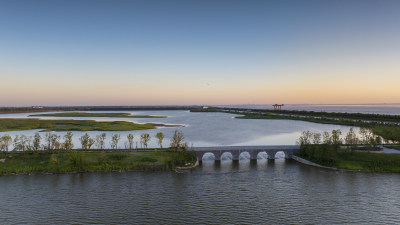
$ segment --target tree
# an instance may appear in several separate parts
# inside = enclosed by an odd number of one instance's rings
[[[383,141],[381,137],[380,136],[376,136],[375,139],[375,143],[378,145],[382,145]]]
[[[51,136],[52,136],[50,131],[48,132],[46,132],[45,137],[45,142],[46,146],[43,148],[46,148],[49,152],[51,149]]]
[[[164,134],[161,132],[160,132],[156,134],[156,138],[158,139],[158,143],[161,149],[162,147],[162,143],[164,138]]]
[[[9,145],[11,144],[12,140],[11,136],[7,134],[5,135],[0,137],[0,149],[3,151],[8,151],[9,149]]]
[[[113,134],[112,137],[110,144],[111,148],[113,149],[117,149],[118,147],[118,143],[120,139],[120,135],[118,134]]]
[[[64,143],[63,145],[65,150],[71,150],[73,147],[72,139],[73,133],[71,132],[67,132],[67,134],[65,134],[63,138],[64,138]]]
[[[342,133],[340,129],[336,129],[338,130],[332,130],[331,141],[334,148],[336,151],[339,147],[341,143],[342,145],[342,139],[340,137],[341,133]]]
[[[51,144],[51,150],[58,149],[62,146],[61,145],[59,141],[61,137],[55,134],[51,134],[50,138]]]
[[[36,151],[40,149],[41,139],[41,137],[39,133],[37,131],[34,136],[33,143],[33,149]]]
[[[344,139],[346,145],[347,144],[349,146],[351,150],[354,150],[354,148],[358,143],[359,141],[357,136],[353,129],[354,128],[350,128],[349,132],[346,135]]]
[[[106,133],[102,133],[101,135],[96,135],[95,142],[96,147],[99,149],[104,149],[105,145],[105,143]]]
[[[372,147],[373,146],[375,147],[376,146],[375,139],[376,141],[375,136],[377,136],[373,133],[371,129],[367,129],[366,135],[367,139],[367,143],[365,143]]]
[[[327,145],[330,145],[331,143],[331,138],[329,132],[325,131],[322,136],[323,142],[322,140],[323,144]]]
[[[319,133],[314,133],[312,136],[313,144],[317,144],[317,145],[321,143],[321,134]]]
[[[143,144],[146,149],[147,147],[147,145],[150,140],[151,139],[149,134],[145,133],[143,134],[141,134],[141,141]]]
[[[365,145],[368,144],[369,140],[369,136],[368,138],[369,134],[367,133],[369,133],[367,128],[361,127],[359,131],[359,135],[360,133],[362,140],[361,138],[361,143]]]
[[[303,145],[307,145],[311,144],[312,133],[309,131],[303,131],[301,136],[300,137],[298,141],[298,144]]]
[[[134,138],[134,135],[132,134],[128,134],[127,136],[129,147],[129,149],[133,149],[133,148],[134,140],[133,142]]]
[[[88,143],[88,149],[89,149],[95,144],[95,140],[93,138],[89,138]]]
[[[183,145],[184,135],[182,131],[175,130],[173,137],[172,136],[170,145],[171,147],[172,148],[176,150],[177,150],[182,147],[183,147]]]
[[[14,139],[14,150],[19,151],[25,151],[27,147],[27,144],[29,139],[24,135],[16,135]]]
[[[87,132],[85,135],[81,136],[79,140],[80,140],[81,144],[81,148],[84,149],[88,149],[90,136],[89,136]]]

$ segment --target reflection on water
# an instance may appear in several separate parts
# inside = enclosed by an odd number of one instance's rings
[[[257,159],[257,161],[256,165],[258,170],[264,170],[268,165],[268,159],[266,159],[260,158],[262,159]]]
[[[208,158],[200,162],[200,167],[199,169],[203,172],[211,173],[222,172],[224,173],[229,172],[241,172],[248,171],[252,168],[256,168],[260,170],[264,170],[268,166],[280,167],[284,166],[287,160],[284,157],[273,160],[268,159],[260,156],[257,160],[249,160],[251,158],[243,157],[238,160],[233,160],[229,157],[216,161],[212,158]]]
[[[255,161],[257,160],[252,160],[246,159],[248,160],[239,161],[238,166],[239,164],[239,171],[241,172],[245,171],[249,171],[250,169],[251,163],[252,161],[254,166],[254,161]]]
[[[399,174],[381,173],[368,173],[340,172],[311,167],[283,158],[276,160],[242,160],[238,161],[224,160],[214,163],[214,161],[205,161],[196,169],[190,173],[177,174],[173,172],[150,173],[146,172],[121,172],[43,175],[0,176],[0,197],[2,201],[0,209],[0,224],[45,224],[49,223],[76,224],[183,224],[191,223],[206,224],[370,224],[400,224],[400,199]]]
[[[233,171],[233,161],[231,160],[222,160],[218,163],[216,164],[219,164],[221,172],[229,172]]]

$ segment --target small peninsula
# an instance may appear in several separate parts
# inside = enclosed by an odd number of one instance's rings
[[[139,124],[131,122],[125,121],[106,121],[84,120],[52,120],[30,119],[0,119],[0,132],[13,131],[23,130],[42,129],[42,131],[125,131],[138,130],[153,129],[157,127],[152,124]]]
[[[130,118],[167,118],[167,116],[144,115],[133,115],[130,113],[97,113],[77,112],[62,112],[60,113],[54,113],[38,114],[28,115],[31,117],[41,117],[45,116],[52,117],[111,117]]]

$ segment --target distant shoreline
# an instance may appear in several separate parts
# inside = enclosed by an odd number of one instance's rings
[[[31,110],[29,111],[0,111],[0,114],[13,114],[28,113],[32,113],[47,112],[53,112],[57,110]]]

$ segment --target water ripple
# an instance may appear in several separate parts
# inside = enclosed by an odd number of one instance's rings
[[[350,173],[341,173],[309,167],[290,161],[283,160],[278,162],[261,161],[262,166],[254,162],[234,163],[230,162],[213,165],[204,165],[192,173],[186,174],[176,174],[172,172],[150,173],[141,172],[68,174],[58,175],[28,175],[0,177],[0,224],[44,224],[63,223],[86,224],[90,223],[103,224],[240,224],[335,224],[400,223],[400,199],[399,190],[400,176],[396,174]]]

